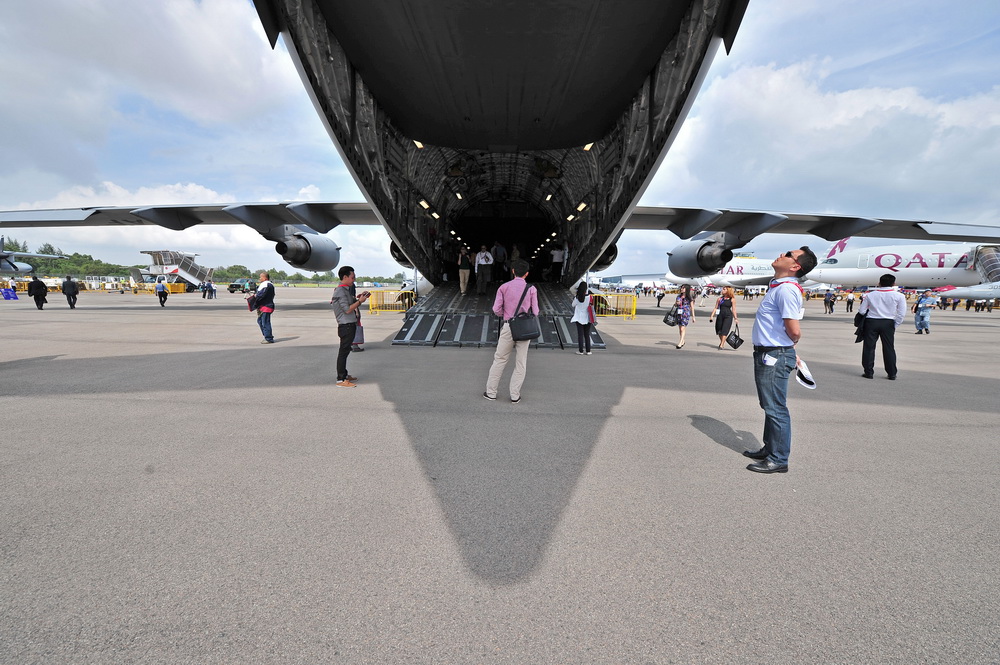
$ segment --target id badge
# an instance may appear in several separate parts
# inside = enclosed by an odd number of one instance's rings
[[[777,358],[765,353],[761,357],[761,361],[764,366],[773,366],[777,364]]]

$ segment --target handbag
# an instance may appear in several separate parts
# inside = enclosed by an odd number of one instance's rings
[[[676,326],[678,321],[678,309],[676,305],[673,305],[663,318],[663,322],[669,326]]]
[[[531,286],[526,286],[522,293],[515,311],[515,316],[507,321],[512,338],[515,342],[520,341],[526,341],[538,338],[541,334],[539,322],[537,316],[529,311],[527,312],[518,312],[526,294]]]
[[[248,310],[252,312],[256,307],[256,295],[252,294],[247,298],[247,302]]]
[[[735,330],[730,332],[726,339],[726,343],[732,347],[733,349],[737,349],[744,343],[744,339],[740,337],[738,324],[735,324]]]
[[[357,323],[355,335],[353,341],[353,345],[360,345],[365,343],[364,329],[360,321]]]
[[[590,324],[596,326],[597,324],[596,316],[593,305],[593,298],[592,296],[589,298],[589,302],[587,310],[588,314],[588,320]]]

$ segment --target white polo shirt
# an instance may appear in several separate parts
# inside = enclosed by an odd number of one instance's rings
[[[802,292],[795,277],[788,277],[775,281],[761,302],[756,314],[752,334],[752,345],[757,346],[788,347],[795,345],[785,330],[784,319],[802,320],[804,313]]]

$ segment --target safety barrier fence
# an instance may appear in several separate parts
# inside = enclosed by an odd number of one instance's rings
[[[592,295],[593,299],[594,312],[597,317],[620,317],[626,320],[630,320],[635,319],[638,297],[633,294],[623,294],[601,293]]]
[[[151,283],[144,283],[131,288],[126,287],[126,290],[131,290],[134,294],[143,293],[150,294],[155,293],[155,284]],[[168,292],[172,294],[181,293],[185,293],[187,288],[187,284],[178,282],[179,283],[168,283],[165,285]]]
[[[386,312],[390,312],[401,313],[407,311],[414,303],[414,295],[412,291],[385,290],[380,290],[376,291],[372,291],[370,297],[367,301],[370,313],[376,315]]]

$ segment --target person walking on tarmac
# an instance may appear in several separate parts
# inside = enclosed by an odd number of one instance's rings
[[[937,303],[937,299],[933,297],[931,290],[925,290],[914,305],[912,310],[915,315],[914,322],[915,320],[916,334],[930,334],[929,325],[931,311]]]
[[[164,308],[168,297],[168,291],[166,285],[163,280],[163,277],[159,277],[155,285],[154,289],[159,301],[160,306]]]
[[[29,284],[27,294],[34,299],[34,301],[38,310],[43,310],[43,306],[47,303],[46,293],[47,295],[47,287],[35,274],[32,280]]]
[[[71,276],[67,275],[65,280],[62,284],[62,292],[66,298],[70,309],[75,309],[79,292],[79,288],[76,282],[72,280]]]

